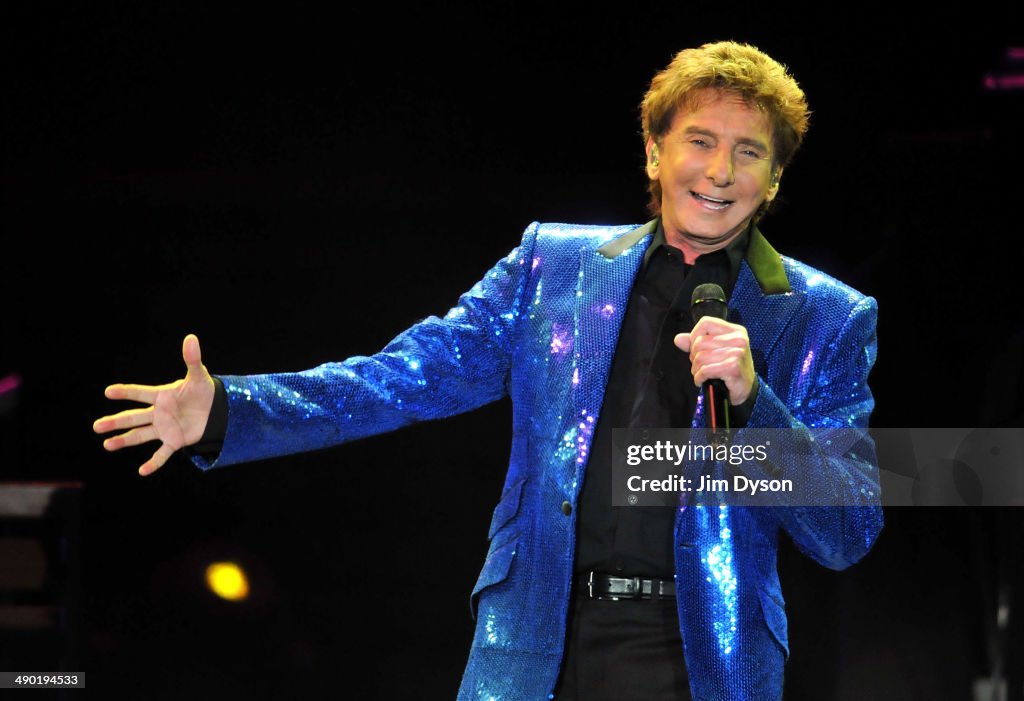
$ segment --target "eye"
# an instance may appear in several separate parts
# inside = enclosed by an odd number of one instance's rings
[[[696,138],[691,140],[690,143],[701,148],[708,148],[709,144],[703,139]]]

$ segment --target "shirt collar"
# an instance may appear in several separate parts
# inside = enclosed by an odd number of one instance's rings
[[[750,233],[753,226],[753,222],[724,249],[729,260],[730,278],[734,282],[738,276],[741,262],[746,256],[750,240]],[[664,246],[675,249],[667,244],[661,218],[659,216],[652,241],[645,253],[642,265],[646,269],[650,259],[659,247]],[[683,258],[680,253],[680,261]]]

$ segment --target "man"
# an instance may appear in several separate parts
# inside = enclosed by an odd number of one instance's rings
[[[878,495],[873,451],[814,444],[807,427],[866,427],[874,401],[865,381],[875,358],[875,300],[774,251],[755,225],[779,191],[781,176],[806,132],[808,109],[802,92],[782,66],[753,47],[724,41],[682,51],[653,81],[643,103],[642,117],[654,219],[643,226],[604,227],[532,224],[518,247],[491,269],[443,318],[430,317],[399,335],[379,353],[296,373],[212,378],[202,365],[198,340],[190,335],[183,344],[187,378],[161,387],[112,385],[106,395],[153,405],[96,421],[96,432],[132,429],[103,443],[110,450],[157,439],[162,444],[139,472],[150,475],[178,449],[191,445],[196,463],[204,469],[328,446],[472,409],[509,394],[513,401],[514,433],[508,475],[490,526],[488,555],[471,595],[478,624],[459,695],[463,699],[588,699],[621,698],[780,699],[787,646],[786,620],[776,569],[776,542],[783,529],[804,552],[830,568],[845,568],[867,553],[882,526],[878,503],[856,508],[733,507],[712,502],[683,502],[678,509],[612,508],[610,496],[610,434],[614,427],[705,426],[705,411],[696,389],[710,379],[723,381],[738,426],[791,429],[803,458],[780,469],[814,475],[822,492]],[[729,295],[729,320],[706,317],[690,328],[689,292],[706,281],[719,284]]]

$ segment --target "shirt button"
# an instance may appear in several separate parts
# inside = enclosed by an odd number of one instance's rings
[[[562,513],[567,516],[571,515],[572,511],[572,506],[569,501],[563,501],[561,508]]]

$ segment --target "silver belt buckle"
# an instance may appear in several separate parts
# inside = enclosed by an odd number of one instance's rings
[[[593,590],[594,571],[590,570],[588,577],[588,595],[592,600],[611,601],[618,601],[620,597],[610,594],[606,594],[595,596]]]

